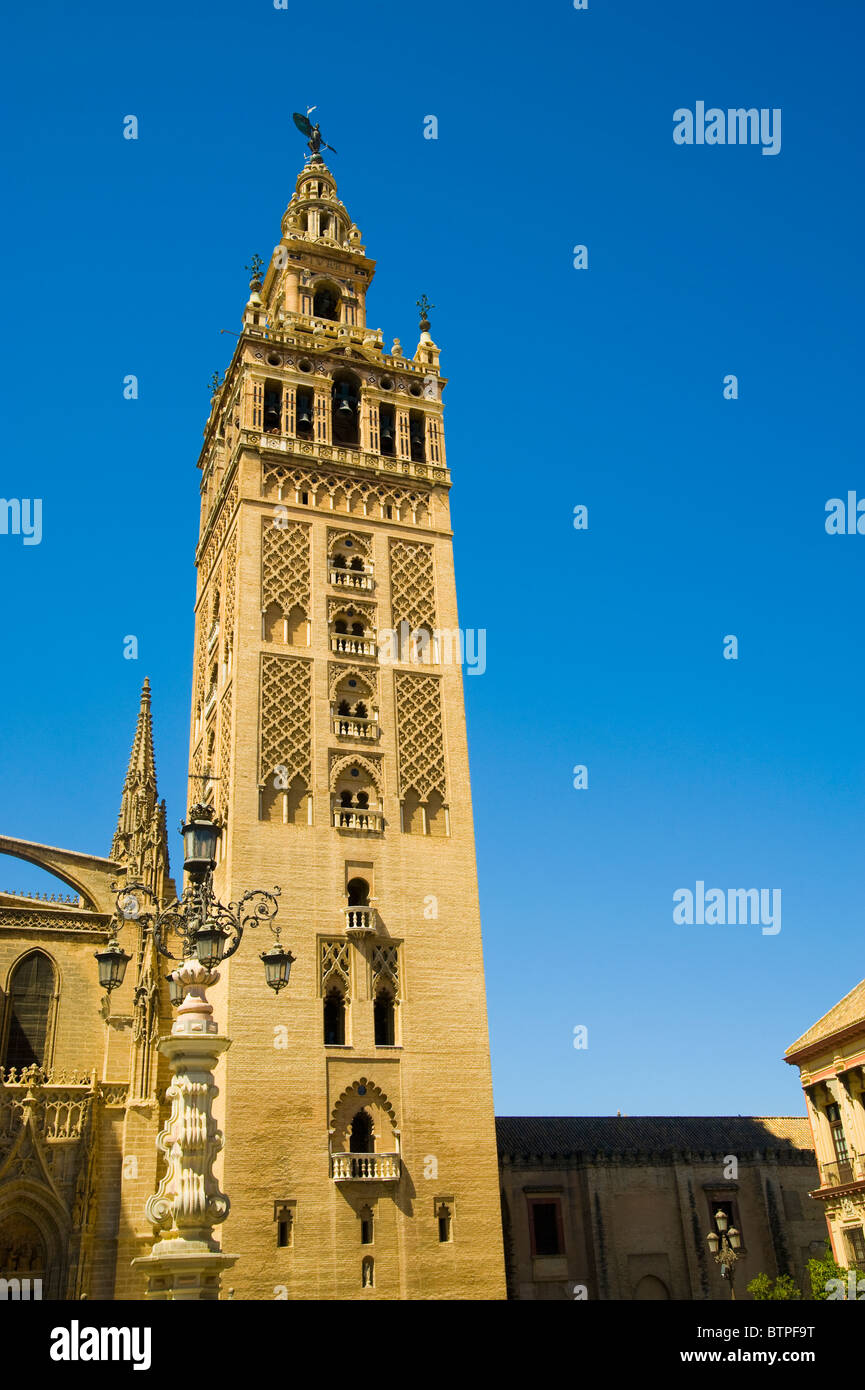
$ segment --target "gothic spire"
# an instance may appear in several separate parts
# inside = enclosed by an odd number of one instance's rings
[[[169,873],[164,803],[158,800],[153,739],[150,681],[145,678],[141,693],[139,712],[110,857],[125,864],[129,873],[135,877],[146,876],[155,891],[160,891],[162,883]]]

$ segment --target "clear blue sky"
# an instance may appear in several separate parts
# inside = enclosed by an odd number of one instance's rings
[[[784,1048],[863,976],[863,537],[826,536],[825,501],[865,486],[862,458],[862,6],[853,0],[614,3],[471,4],[273,7],[271,0],[73,7],[49,2],[12,10],[5,19],[2,379],[6,389],[1,495],[43,498],[42,544],[1,535],[0,831],[107,853],[144,674],[153,682],[159,776],[174,831],[185,793],[200,443],[211,373],[226,366],[248,288],[243,268],[254,251],[268,257],[305,151],[290,112],[316,102],[342,195],[379,264],[369,320],[413,349],[418,294],[428,292],[443,356],[461,624],[487,630],[488,671],[466,683],[496,1101],[498,1113],[801,1113],[797,1075],[780,1060]],[[782,150],[673,145],[673,110],[696,104],[782,108]],[[674,925],[672,893],[701,879],[709,886],[781,888],[783,930]],[[39,887],[38,873],[4,859],[5,886]],[[139,401],[121,399],[125,374],[140,377]],[[739,636],[739,661],[721,659],[725,634]],[[139,116],[140,140],[122,139],[124,115]],[[589,270],[572,269],[574,244],[589,246]],[[724,374],[739,376],[739,400],[722,399]],[[572,789],[574,764],[589,766],[589,790]],[[573,530],[575,504],[589,506],[589,531]],[[124,635],[138,635],[139,661],[123,660]],[[427,114],[439,117],[439,140],[422,139]],[[572,1048],[574,1026],[589,1028],[588,1049]]]

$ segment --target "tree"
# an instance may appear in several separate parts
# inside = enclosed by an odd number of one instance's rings
[[[803,1299],[801,1291],[790,1276],[784,1273],[773,1280],[767,1274],[763,1273],[754,1278],[747,1286],[747,1291],[756,1301],[772,1300],[795,1301]]]
[[[824,1255],[819,1258],[809,1259],[807,1268],[811,1286],[811,1295],[813,1299],[821,1301],[827,1300],[829,1296],[829,1280],[840,1280],[846,1290],[849,1271],[838,1264],[833,1255],[830,1244],[827,1240]]]

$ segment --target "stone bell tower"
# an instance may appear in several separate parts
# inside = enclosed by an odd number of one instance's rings
[[[194,796],[214,803],[224,827],[215,887],[224,902],[252,887],[282,887],[278,921],[296,959],[289,987],[276,997],[266,987],[259,953],[272,943],[266,928],[249,931],[212,995],[217,1017],[233,1043],[217,1074],[226,1140],[221,1184],[232,1200],[222,1247],[240,1258],[227,1281],[238,1298],[374,1299],[504,1297],[503,1251],[471,804],[442,415],[443,378],[425,307],[413,358],[367,326],[366,299],[375,268],[320,156],[314,154],[298,177],[267,272],[257,259],[234,357],[214,392],[203,448],[191,746]]]

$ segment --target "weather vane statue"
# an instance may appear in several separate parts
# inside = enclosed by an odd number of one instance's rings
[[[322,139],[319,123],[312,124],[309,119],[310,114],[318,107],[312,106],[307,109],[306,115],[297,112],[293,113],[293,119],[296,126],[307,139],[308,146],[314,162],[321,162],[321,156],[320,152],[323,147],[337,153],[335,149]]]

